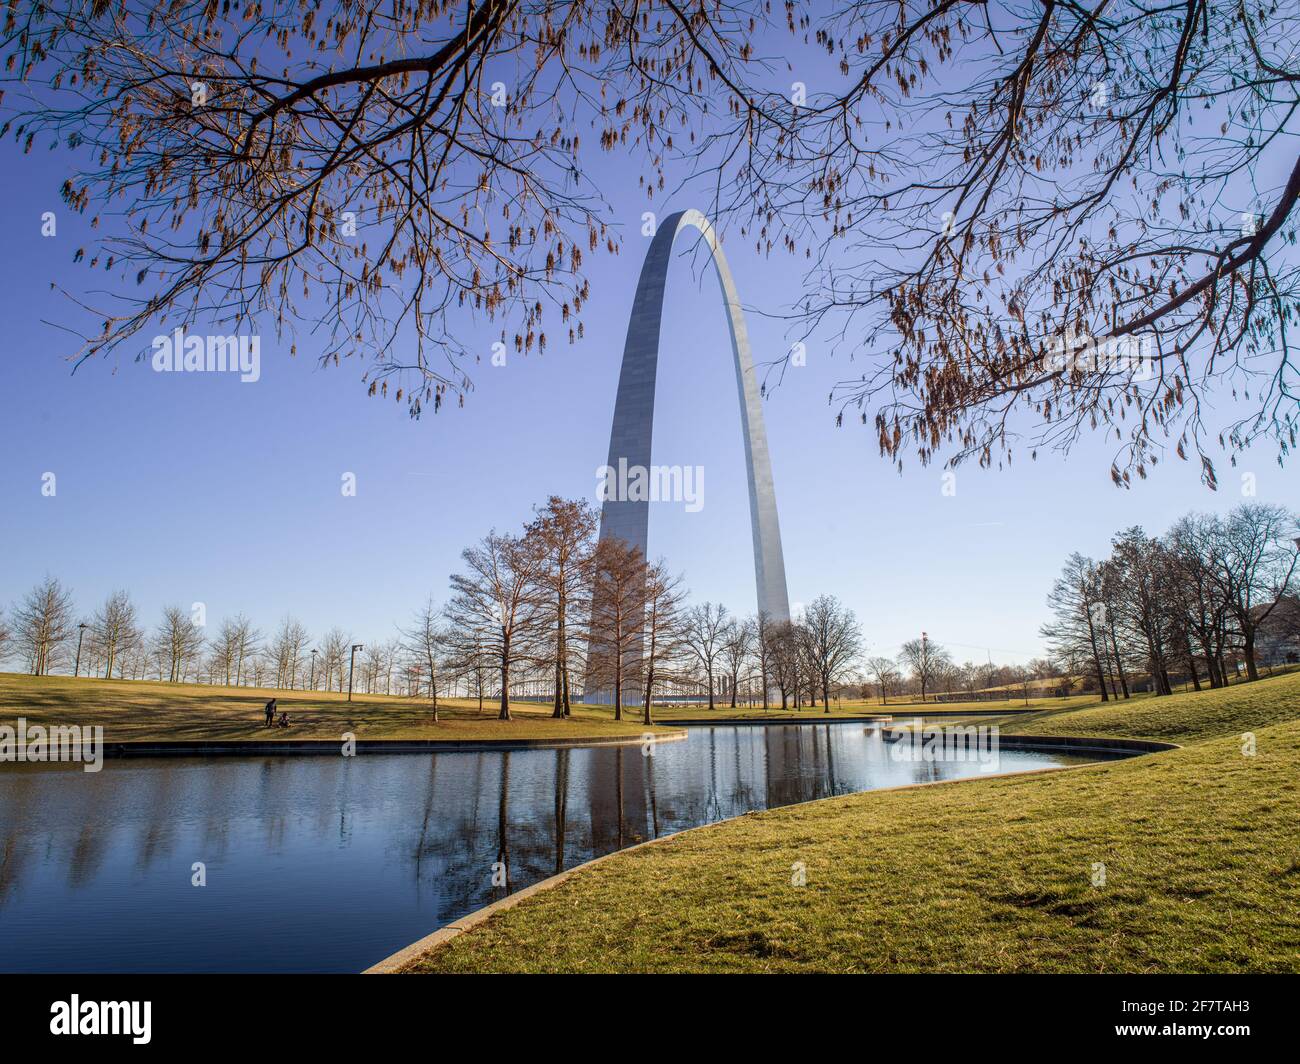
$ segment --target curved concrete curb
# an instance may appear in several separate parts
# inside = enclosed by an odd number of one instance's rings
[[[500,900],[466,915],[367,968],[361,974],[397,974],[411,962],[486,922],[494,916],[515,907],[535,895],[559,885],[574,876],[610,860],[696,832],[711,829],[754,814],[777,810],[755,810],[722,820],[665,835],[597,857],[540,881]],[[1024,749],[1056,749],[1082,752],[1106,750],[1113,753],[1122,747],[1135,748],[1138,754],[1160,752],[1180,748],[1177,744],[1140,740],[1082,737],[1048,737],[1014,736],[1001,740],[1016,739],[1024,741]],[[779,808],[793,808],[840,800],[851,797],[959,784],[979,780],[1019,777],[1079,769],[1092,766],[1084,764],[1050,767],[918,783],[830,796]],[[1053,746],[1029,746],[1036,741],[1051,742]]]
[[[104,756],[121,758],[140,757],[247,756],[282,755],[340,755],[343,740],[302,739],[276,741],[232,740],[130,741],[104,744]],[[641,745],[647,741],[645,733],[623,737],[582,737],[528,738],[493,740],[355,740],[355,753],[386,754],[445,752],[474,752],[583,747]],[[650,740],[657,743],[684,740],[688,735],[683,729],[675,732],[654,733]]]
[[[1013,750],[1038,750],[1080,753],[1140,754],[1155,753],[1180,748],[1178,744],[1151,740],[1103,737],[1043,736],[998,734],[998,747]],[[886,732],[890,736],[905,736],[910,732],[899,729]]]
[[[999,743],[1012,749],[1057,750],[1066,752],[1089,753],[1130,753],[1135,755],[1163,752],[1182,748],[1179,744],[1161,741],[1128,738],[1013,735],[999,735]]]

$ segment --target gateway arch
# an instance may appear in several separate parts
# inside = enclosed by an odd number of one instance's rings
[[[658,226],[640,273],[626,337],[609,447],[608,468],[650,468],[657,368],[666,276],[675,240],[684,230],[695,229],[706,243],[720,283],[731,336],[745,451],[758,610],[774,620],[789,620],[789,607],[780,533],[768,444],[762,414],[760,388],[756,378],[744,315],[726,259],[711,224],[700,211],[688,210],[673,214]],[[608,498],[602,504],[599,538],[619,538],[637,547],[648,558],[649,501]],[[593,682],[589,665],[585,695],[591,701]]]

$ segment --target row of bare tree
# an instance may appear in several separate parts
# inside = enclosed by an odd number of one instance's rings
[[[451,598],[441,611],[431,597],[395,638],[361,644],[337,626],[314,641],[300,622],[289,616],[267,637],[243,614],[223,620],[210,637],[197,615],[168,606],[154,629],[146,629],[128,593],[116,590],[85,619],[80,619],[69,590],[54,577],[44,577],[0,623],[0,659],[17,658],[35,675],[57,671],[131,679],[300,688],[428,696],[436,719],[439,690],[498,700],[501,719],[509,719],[511,696],[548,694],[556,717],[568,717],[577,690],[588,701],[612,702],[617,720],[628,705],[639,704],[649,724],[655,700],[697,697],[712,709],[721,701],[801,708],[859,689],[862,697],[918,694],[975,697],[981,691],[1018,687],[1027,697],[1031,683],[1078,677],[1105,700],[1128,696],[1139,685],[1166,695],[1180,677],[1196,688],[1224,686],[1240,669],[1256,680],[1261,662],[1272,665],[1300,651],[1297,516],[1278,506],[1244,504],[1226,516],[1189,514],[1159,539],[1133,527],[1115,537],[1110,556],[1099,562],[1073,553],[1048,599],[1055,616],[1042,630],[1053,656],[1022,667],[957,663],[943,646],[925,636],[904,643],[898,656],[862,658],[862,636],[853,613],[832,596],[817,597],[794,621],[734,616],[719,602],[688,605],[681,578],[621,541],[597,541],[597,516],[588,503],[551,497],[519,534],[491,532],[462,553],[463,570],[451,577]]]
[[[852,612],[830,596],[818,597],[796,622],[733,617],[722,604],[704,602],[689,608],[681,580],[662,560],[648,561],[637,548],[615,539],[597,539],[597,515],[588,503],[552,497],[519,534],[491,532],[463,553],[464,569],[452,577],[444,629],[426,628],[452,666],[464,671],[468,662],[478,677],[490,667],[502,719],[508,719],[512,677],[520,671],[550,677],[554,717],[567,717],[580,678],[585,699],[611,702],[618,720],[628,704],[641,704],[645,723],[650,723],[655,699],[688,688],[701,688],[712,710],[721,690],[735,707],[743,692],[766,705],[769,691],[779,690],[782,704],[829,701],[830,691],[846,677],[861,650],[861,634]],[[431,647],[430,662],[440,657]]]
[[[597,539],[598,516],[587,502],[551,497],[519,533],[490,532],[462,553],[463,569],[451,577],[449,602],[440,610],[430,598],[394,640],[356,644],[351,635],[336,627],[314,641],[300,622],[289,616],[267,637],[243,614],[222,620],[210,636],[199,614],[168,606],[154,629],[146,630],[128,593],[116,590],[88,617],[81,620],[70,592],[53,576],[42,580],[13,611],[12,634],[0,615],[0,656],[16,657],[37,676],[59,670],[108,677],[342,691],[353,682],[365,693],[428,695],[436,718],[438,690],[498,700],[502,719],[510,719],[510,697],[547,692],[557,717],[569,716],[575,695],[612,703],[618,720],[629,704],[640,704],[649,723],[652,703],[665,697],[700,697],[713,710],[720,700],[767,703],[779,692],[781,707],[826,704],[853,676],[863,642],[854,614],[831,596],[817,597],[794,622],[732,615],[721,603],[688,604],[681,578],[622,542]]]
[[[1300,551],[1300,518],[1282,506],[1250,503],[1239,506],[1227,515],[1188,514],[1161,537],[1150,537],[1138,526],[1115,536],[1110,556],[1098,562],[1077,553],[1070,556],[1048,599],[1055,617],[1041,631],[1066,670],[1089,678],[1104,698],[1128,697],[1135,682],[1147,684],[1156,695],[1172,693],[1171,676],[1184,676],[1198,691],[1205,680],[1211,688],[1226,685],[1240,661],[1248,680],[1258,679],[1261,655],[1271,664],[1300,648],[1300,582],[1296,576]]]
[[[320,639],[315,649],[304,625],[288,616],[268,638],[243,614],[222,621],[213,635],[207,635],[199,616],[178,606],[166,606],[155,628],[146,628],[128,592],[117,589],[85,619],[80,619],[71,593],[57,578],[47,576],[24,597],[7,622],[0,614],[0,660],[18,658],[31,673],[42,676],[59,670],[108,678],[282,687],[344,690],[351,638],[336,627]],[[364,689],[371,692],[391,692],[404,667],[404,648],[398,640],[369,645],[357,663]]]

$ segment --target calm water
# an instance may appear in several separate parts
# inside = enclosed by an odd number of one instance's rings
[[[688,740],[662,745],[648,758],[639,747],[343,757],[269,757],[108,761],[97,775],[75,766],[0,765],[0,971],[358,971],[454,919],[564,868],[633,843],[743,813],[853,791],[980,774],[979,764],[895,762],[877,734],[846,723],[822,726],[692,728]],[[1002,751],[1001,772],[1075,763],[1069,755]],[[206,864],[206,887],[191,886],[194,862]],[[508,886],[493,886],[494,862],[508,869]]]

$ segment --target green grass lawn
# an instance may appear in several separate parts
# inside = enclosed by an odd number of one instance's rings
[[[615,857],[539,894],[420,959],[407,970],[438,972],[590,971],[609,972],[1296,972],[1300,965],[1300,678],[1293,674],[1217,691],[1057,711],[1009,721],[1009,731],[1147,736],[1188,744],[1180,750],[1056,773],[960,782],[843,797],[746,816]],[[791,885],[793,863],[806,865],[806,886]],[[1255,756],[1242,753],[1245,732],[1255,734]],[[1104,887],[1091,882],[1099,864],[1106,866]]]
[[[1175,695],[1165,698],[1146,697],[1126,702],[1096,703],[1090,708],[1057,713],[1035,713],[1002,720],[1003,729],[1027,734],[1104,735],[1152,738],[1181,744],[1260,728],[1270,725],[1300,720],[1300,674],[1292,673],[1252,683],[1243,683],[1215,691]]]
[[[31,724],[104,725],[105,741],[336,739],[349,730],[359,739],[423,739],[480,741],[512,741],[527,739],[636,737],[647,730],[634,719],[616,723],[608,712],[578,706],[568,720],[552,720],[550,707],[531,703],[512,703],[512,722],[497,721],[498,706],[486,701],[481,713],[476,700],[440,700],[438,723],[431,722],[428,701],[392,696],[355,695],[352,704],[340,693],[267,689],[0,673],[0,722],[12,723],[21,716]],[[279,699],[278,709],[288,713],[292,725],[287,729],[264,728],[263,705],[272,697]]]

